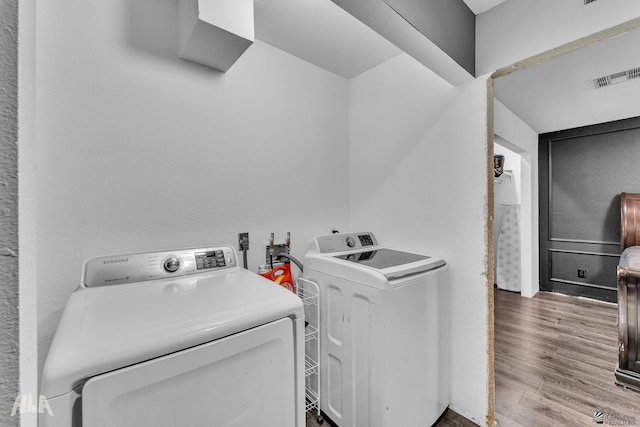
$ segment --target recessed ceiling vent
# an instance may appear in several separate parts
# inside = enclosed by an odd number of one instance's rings
[[[631,79],[640,78],[640,67],[636,67],[628,70],[596,78],[593,82],[596,88],[600,88],[623,82]]]
[[[640,67],[639,67],[628,70],[627,71],[627,79],[632,79],[640,77]]]
[[[584,5],[586,5],[596,1],[597,0],[584,0]]]

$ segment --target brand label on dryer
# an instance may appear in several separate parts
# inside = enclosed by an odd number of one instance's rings
[[[104,264],[114,264],[125,263],[129,262],[129,259],[127,258],[117,258],[113,259],[104,260],[103,263]]]

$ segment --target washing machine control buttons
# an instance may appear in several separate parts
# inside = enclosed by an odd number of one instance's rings
[[[197,270],[224,267],[226,266],[225,255],[223,250],[214,250],[212,251],[198,252],[194,254],[196,261],[196,266]],[[232,258],[229,256],[226,261],[230,264],[232,264]],[[227,250],[228,254],[231,252]]]
[[[164,270],[170,273],[173,273],[180,269],[181,263],[181,262],[179,258],[174,256],[169,256],[171,257],[166,258],[163,263]]]
[[[373,239],[372,239],[371,235],[367,234],[363,234],[365,235],[359,235],[358,237],[362,246],[370,246],[374,245]]]
[[[346,241],[347,246],[351,248],[355,247],[356,243],[355,239],[351,236],[347,236]]]

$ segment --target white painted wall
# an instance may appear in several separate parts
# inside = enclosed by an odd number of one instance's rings
[[[487,295],[485,266],[487,251],[485,224],[487,216],[487,200],[486,83],[480,79],[459,88],[453,87],[405,53],[351,80],[349,85],[350,109],[350,195],[351,229],[374,231],[383,244],[443,257],[450,265],[452,346],[451,351],[451,408],[483,426],[487,422]]]
[[[494,99],[494,132],[499,137],[502,144],[522,155],[521,170],[521,272],[522,282],[521,295],[532,298],[539,290],[539,252],[538,189],[538,136],[536,132],[518,117],[509,111],[500,101]]]
[[[36,0],[20,0],[19,5],[19,47],[18,112],[19,122],[18,147],[19,151],[18,166],[19,191],[18,196],[19,214],[19,323],[20,367],[19,372],[20,394],[38,395],[38,360],[37,343],[38,339],[37,310],[37,250],[36,215],[37,206],[36,193],[37,168],[36,159],[35,126],[35,83],[36,79],[35,58],[36,33],[35,29],[36,17]],[[20,426],[25,427],[37,427],[37,414],[20,414]]]
[[[78,286],[82,261],[90,256],[227,243],[236,245],[238,232],[250,232],[250,268],[257,270],[270,232],[275,232],[277,241],[283,242],[287,231],[292,233],[293,255],[301,258],[313,235],[328,233],[332,227],[344,228],[348,222],[348,81],[258,41],[224,74],[177,58],[176,2],[172,0],[70,0],[62,7],[54,2],[37,2],[35,153],[37,168],[32,186],[22,189],[24,197],[37,198],[37,256],[29,262],[37,267],[39,362],[41,368],[67,297]]]
[[[640,16],[640,3],[636,0],[601,0],[585,5],[582,0],[565,1],[551,0],[509,0],[477,16],[476,21],[476,76],[491,72],[519,61]]]

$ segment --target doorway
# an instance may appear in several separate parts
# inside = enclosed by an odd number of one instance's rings
[[[531,174],[534,180],[531,201],[536,205],[527,210],[522,205],[522,212],[528,211],[536,225],[531,229],[535,237],[531,244],[533,264],[539,273],[538,262],[544,262],[538,251],[538,215],[545,216],[544,212],[538,209],[538,187],[538,135],[594,124],[640,116],[640,108],[637,104],[637,83],[633,82],[636,92],[629,90],[630,86],[611,87],[609,91],[594,91],[592,79],[611,72],[612,68],[632,67],[626,61],[636,62],[637,58],[626,55],[630,46],[637,46],[640,39],[637,22],[631,31],[623,25],[608,30],[502,69],[493,74],[494,100],[494,121],[495,133],[510,141],[524,142],[529,147]],[[551,320],[544,314],[532,313],[535,320],[544,322]],[[569,354],[581,355],[578,347],[563,349]],[[509,137],[517,127],[524,139]],[[511,373],[516,382],[523,382],[515,369]],[[505,372],[497,367],[495,371],[498,381]],[[540,346],[545,346],[549,337],[542,334]],[[540,405],[539,411],[553,410]],[[531,145],[531,133],[535,134],[535,142]],[[501,332],[496,328],[496,343]],[[521,340],[527,338],[519,335],[514,339]],[[498,394],[496,406],[501,407]],[[618,357],[614,347],[613,358]],[[578,375],[577,381],[585,380]],[[536,276],[535,286],[540,282]],[[518,299],[518,301],[533,301],[526,299]],[[522,195],[522,202],[528,200]],[[578,303],[574,309],[581,308]],[[583,344],[588,345],[588,339]]]
[[[520,293],[522,288],[522,267],[523,261],[521,255],[523,240],[523,231],[521,221],[521,171],[522,156],[515,151],[516,147],[496,134],[494,140],[494,216],[493,238],[494,242],[494,283],[498,288],[514,292]],[[511,146],[514,150],[507,147]]]

